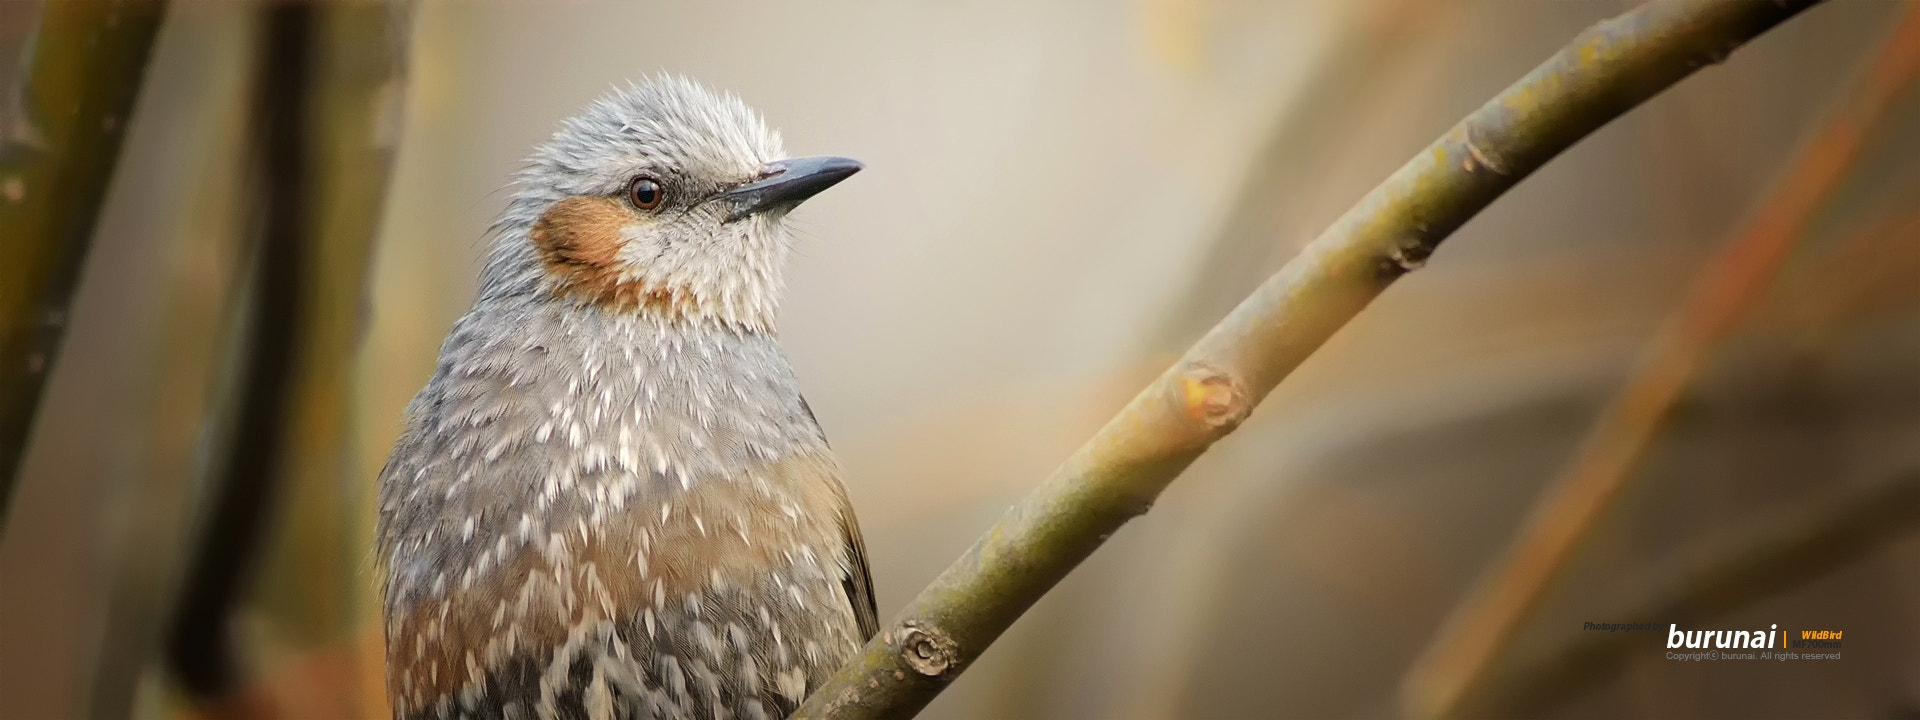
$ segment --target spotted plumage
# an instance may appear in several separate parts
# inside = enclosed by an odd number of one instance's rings
[[[395,718],[643,719],[783,717],[876,630],[875,610],[860,536],[832,453],[774,336],[774,318],[788,238],[785,211],[859,168],[839,158],[785,159],[779,138],[739,101],[679,79],[664,78],[612,92],[566,124],[534,157],[501,219],[475,305],[449,332],[432,378],[407,409],[405,429],[381,475],[379,549],[384,564],[388,683]]]

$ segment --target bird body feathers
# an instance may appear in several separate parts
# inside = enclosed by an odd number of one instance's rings
[[[450,330],[432,378],[407,409],[405,427],[380,478],[378,541],[384,568],[389,693],[396,719],[609,719],[782,718],[875,632],[876,616],[861,537],[840,479],[841,471],[772,333],[772,314],[787,245],[784,210],[823,186],[819,181],[780,190],[779,142],[745,106],[685,81],[669,78],[615,92],[572,120],[537,155],[504,215],[476,305]],[[752,182],[764,209],[744,217],[720,192]],[[647,181],[650,204],[624,200],[622,187]]]
[[[409,408],[409,425],[383,474],[381,538],[390,555],[387,598],[390,684],[398,718],[781,717],[874,631],[873,607],[857,528],[840,481],[838,464],[799,393],[787,362],[771,338],[722,327],[669,326],[649,316],[613,313],[583,303],[478,306],[448,337],[435,377]],[[588,712],[597,697],[613,714]]]

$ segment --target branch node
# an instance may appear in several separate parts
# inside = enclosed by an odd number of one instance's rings
[[[1251,412],[1251,404],[1242,383],[1233,374],[1197,362],[1187,368],[1181,378],[1182,392],[1188,416],[1211,428],[1225,432],[1237,427]]]
[[[938,678],[957,665],[957,647],[953,641],[937,630],[914,623],[907,623],[900,644],[900,655],[909,667],[924,676]]]
[[[1416,237],[1408,237],[1396,242],[1389,250],[1387,258],[1398,274],[1405,274],[1424,268],[1434,249],[1432,245]]]
[[[1473,164],[1486,168],[1499,175],[1507,175],[1508,171],[1503,161],[1496,158],[1488,152],[1482,149],[1481,145],[1474,137],[1474,129],[1469,126],[1463,145],[1470,158],[1470,163],[1464,166],[1469,173],[1473,171]]]

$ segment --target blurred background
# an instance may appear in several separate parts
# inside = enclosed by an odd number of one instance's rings
[[[891,615],[1237,301],[1401,162],[1587,27],[1634,3],[1548,0],[1166,0],[937,3],[524,1],[322,2],[0,0],[0,171],[26,167],[63,138],[35,83],[80,82],[57,63],[87,63],[116,82],[74,85],[81,97],[126,92],[127,111],[82,129],[123,139],[91,231],[66,240],[77,275],[71,305],[31,316],[64,340],[50,359],[0,527],[0,718],[385,717],[376,580],[370,556],[373,480],[448,327],[469,305],[487,226],[505,201],[507,177],[556,124],[615,83],[671,71],[738,93],[783,132],[790,152],[858,157],[868,170],[800,209],[781,334],[815,411],[841,454],[867,540],[883,618]],[[1828,119],[1854,96],[1908,2],[1834,0],[1789,22],[1588,138],[1494,204],[1284,382],[1251,419],[1027,615],[923,715],[930,718],[1394,718],[1403,677],[1642,366],[1636,362],[1782,184]],[[1621,494],[1501,657],[1505,690],[1483,712],[1501,717],[1920,717],[1920,409],[1920,93],[1897,93],[1775,273],[1734,294],[1749,309],[1659,424]],[[1822,663],[1676,663],[1663,658],[1665,627],[1844,629],[1844,660]],[[1662,633],[1594,633],[1582,622],[1658,622]],[[29,206],[39,198],[6,176],[0,199]],[[17,238],[0,237],[0,263],[24,263]]]

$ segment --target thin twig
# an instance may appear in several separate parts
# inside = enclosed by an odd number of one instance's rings
[[[1668,411],[1719,343],[1760,299],[1777,275],[1797,240],[1834,193],[1862,151],[1866,138],[1920,72],[1920,6],[1913,6],[1878,51],[1860,91],[1841,108],[1787,170],[1781,183],[1763,200],[1747,228],[1708,262],[1691,296],[1653,342],[1632,377],[1600,419],[1560,480],[1543,496],[1492,571],[1465,598],[1403,684],[1403,698],[1412,714],[1423,717],[1453,717],[1470,688],[1483,680],[1630,478],[1632,470]]]
[[[1719,0],[1660,0],[1596,26],[1477,111],[1393,174],[1249,297],[946,571],[798,710],[796,718],[886,718],[912,716],[952,681],[1025,610],[1128,520],[1145,512],[1163,489],[1210,445],[1233,430],[1274,386],[1396,279],[1421,266],[1441,241],[1522,179],[1600,126],[1816,2],[1730,3]]]
[[[0,524],[4,519],[35,411],[66,326],[69,307],[165,7],[164,0],[75,0],[42,3],[18,92],[0,107]]]

